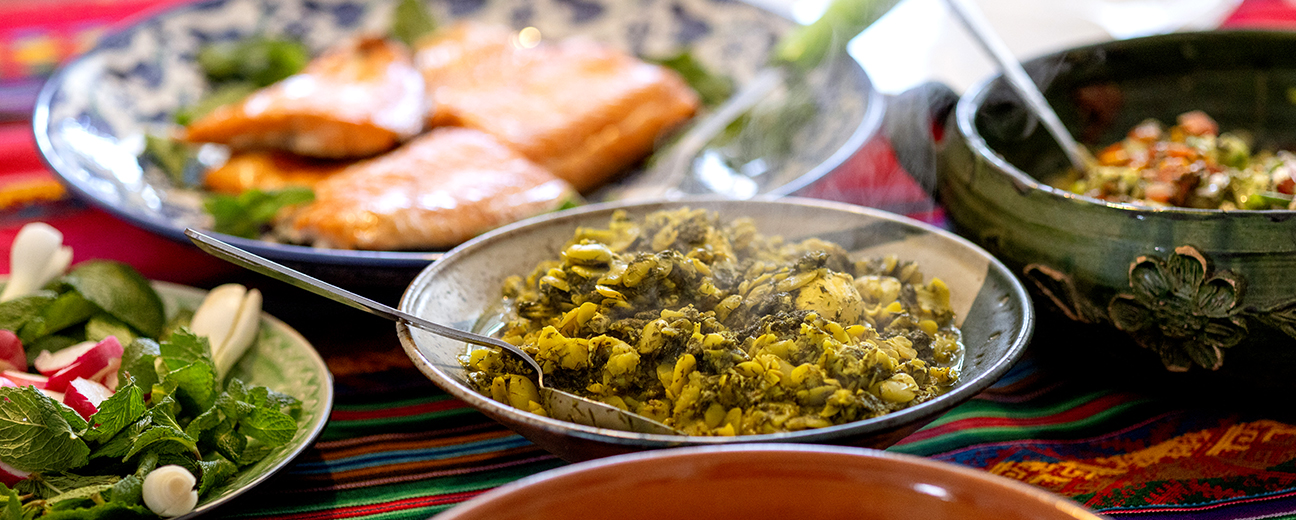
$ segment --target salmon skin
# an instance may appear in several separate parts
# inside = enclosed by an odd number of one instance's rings
[[[379,250],[435,250],[449,248],[490,229],[558,208],[577,194],[570,185],[483,132],[468,128],[437,128],[380,157],[361,161],[315,185],[315,200],[287,217],[280,229],[292,240],[329,248]]]
[[[368,157],[391,149],[422,131],[425,95],[422,77],[413,67],[409,52],[400,44],[376,38],[356,38],[335,46],[313,60],[299,73],[255,92],[239,102],[219,107],[185,127],[182,138],[187,141],[225,144],[234,149],[279,149],[310,157],[341,159]]]
[[[698,95],[675,72],[580,37],[528,46],[514,31],[498,26],[465,22],[438,32],[420,42],[414,58],[428,91],[429,126],[452,125],[474,128],[490,134],[586,193],[650,153],[662,135],[693,116],[699,105]]]

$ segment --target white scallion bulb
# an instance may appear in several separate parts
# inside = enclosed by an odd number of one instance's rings
[[[143,485],[143,499],[147,507],[155,513],[162,517],[175,517],[192,512],[198,501],[198,495],[195,488],[196,482],[196,477],[186,469],[177,465],[165,465],[155,469],[146,476]]]

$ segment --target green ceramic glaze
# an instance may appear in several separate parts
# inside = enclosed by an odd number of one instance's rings
[[[1206,372],[1260,386],[1292,387],[1284,372],[1296,368],[1296,211],[1231,211],[1180,209],[1143,209],[1105,202],[1051,188],[1045,183],[1065,171],[1066,159],[1040,126],[1031,124],[1002,80],[994,78],[969,90],[958,103],[940,153],[939,195],[958,231],[992,252],[1027,282],[1037,303],[1079,322],[1105,324],[1126,332],[1141,346],[1157,354],[1167,370]],[[1216,119],[1222,131],[1246,130],[1256,137],[1256,149],[1296,148],[1296,34],[1261,32],[1212,32],[1175,34],[1100,44],[1037,59],[1025,64],[1072,133],[1092,147],[1117,141],[1130,128],[1150,116],[1171,124],[1179,113],[1200,108]]]
[[[296,435],[291,441],[252,466],[245,468],[228,483],[211,491],[187,517],[207,512],[262,482],[287,465],[306,448],[310,445],[323,429],[332,407],[333,392],[331,375],[321,357],[301,335],[285,324],[267,314],[262,314],[259,339],[230,372],[230,376],[297,397],[303,404]],[[164,301],[169,316],[181,309],[196,309],[206,295],[205,291],[189,287],[155,281],[154,286]]]

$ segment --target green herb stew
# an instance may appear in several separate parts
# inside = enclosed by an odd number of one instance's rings
[[[529,352],[544,367],[546,384],[643,415],[692,435],[762,434],[822,427],[875,417],[930,400],[956,384],[963,351],[947,287],[939,278],[925,281],[916,264],[891,257],[855,260],[836,244],[814,238],[794,243],[759,234],[750,219],[722,223],[714,212],[685,209],[650,214],[640,221],[616,212],[606,229],[579,228],[558,259],[542,262],[530,275],[508,279],[503,290],[507,317],[501,337]],[[478,390],[504,403],[539,414],[545,414],[529,368],[517,358],[491,349],[473,348],[461,358]]]

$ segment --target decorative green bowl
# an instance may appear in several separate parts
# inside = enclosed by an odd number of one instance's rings
[[[1150,209],[1110,203],[1049,187],[1048,183],[1066,172],[1068,162],[1040,125],[1034,124],[1000,76],[973,87],[958,101],[944,142],[939,145],[938,193],[956,229],[997,256],[1025,281],[1037,304],[1077,322],[1113,327],[1134,340],[1120,339],[1120,353],[1172,372],[1190,372],[1195,380],[1237,383],[1249,388],[1292,388],[1288,372],[1296,369],[1296,211],[1228,211],[1172,208]],[[1296,149],[1296,34],[1271,32],[1211,32],[1174,34],[1098,44],[1036,59],[1024,64],[1073,134],[1092,147],[1118,141],[1127,130],[1148,117],[1171,123],[1182,111],[1203,110],[1219,122],[1221,130],[1246,130],[1256,138],[1255,149]],[[1084,349],[1085,337],[1071,341]]]

